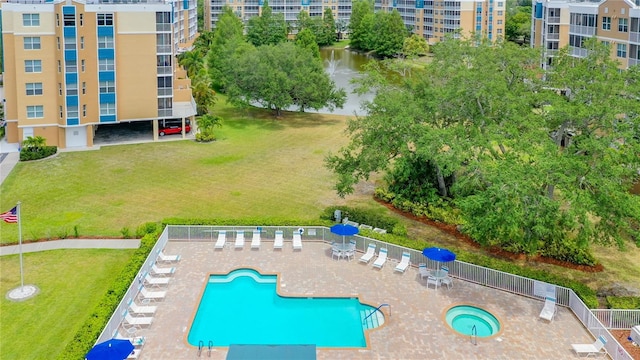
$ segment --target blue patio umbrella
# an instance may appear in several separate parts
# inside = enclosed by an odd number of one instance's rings
[[[351,225],[345,224],[335,224],[337,225],[333,225],[330,229],[331,232],[337,235],[341,235],[343,238],[343,246],[345,242],[345,236],[350,236],[358,234],[359,230],[357,227]]]
[[[447,249],[435,247],[431,247],[429,248],[425,248],[422,253],[426,257],[431,260],[439,262],[446,262],[455,261],[456,257],[455,253]]]
[[[134,349],[133,344],[129,340],[121,339],[111,339],[96,345],[86,354],[85,359],[88,360],[122,360],[128,357]]]

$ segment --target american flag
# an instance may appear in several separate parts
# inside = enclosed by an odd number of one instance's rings
[[[1,214],[0,215],[0,219],[2,219],[7,223],[15,223],[18,221],[17,212],[17,205],[10,210]]]

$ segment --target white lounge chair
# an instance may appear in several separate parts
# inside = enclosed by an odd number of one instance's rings
[[[580,356],[584,355],[587,357],[593,355],[593,356],[600,355],[606,355],[607,352],[604,346],[607,342],[603,336],[599,336],[593,344],[572,344],[572,347],[576,354]]]
[[[253,232],[251,244],[251,249],[259,249],[261,244],[261,232],[258,230],[254,230]]]
[[[129,304],[129,308],[130,312],[137,314],[154,314],[157,309],[157,306],[138,306],[133,299],[132,299]]]
[[[164,276],[171,275],[175,272],[176,268],[175,267],[165,268],[160,268],[158,267],[154,264],[151,269],[154,274]]]
[[[141,349],[134,349],[130,355],[126,358],[127,360],[134,359],[138,359],[141,351],[143,350]]]
[[[132,337],[123,336],[116,330],[114,338],[119,339],[125,340],[129,340],[134,346],[134,347],[139,348],[143,347],[146,341],[146,338],[142,336]]]
[[[226,231],[224,230],[220,230],[218,234],[218,237],[216,242],[214,246],[214,249],[223,249],[226,243]]]
[[[430,275],[425,263],[420,263],[418,267],[419,274],[421,278],[421,279],[428,278]]]
[[[398,264],[394,269],[394,271],[396,271],[404,273],[406,269],[410,266],[410,253],[406,252],[403,252],[401,260]]]
[[[387,248],[381,248],[379,252],[378,256],[373,264],[373,267],[380,268],[382,268],[385,263],[387,259],[387,252],[388,252]]]
[[[235,241],[235,249],[240,249],[244,248],[245,241],[244,232],[245,231],[237,231]]]
[[[283,231],[279,230],[277,230],[276,232],[275,230],[274,249],[282,249],[283,247],[284,238],[283,235]]]
[[[372,243],[371,242],[368,246],[366,253],[361,256],[359,260],[361,262],[367,263],[372,259],[375,254],[376,246],[376,244]]]
[[[153,317],[134,317],[130,315],[132,314],[126,313],[124,321],[126,322],[126,325],[130,325],[134,327],[150,326],[151,325],[153,321]]]
[[[297,232],[294,232],[293,235],[292,244],[293,242],[293,250],[302,250],[302,245],[301,234]]]
[[[164,298],[166,295],[166,291],[149,291],[145,288],[143,286],[140,290],[140,294],[142,298],[143,299],[156,300]]]
[[[162,252],[164,251],[160,251],[158,255],[158,259],[165,262],[176,262],[180,260],[180,255],[166,255]]]
[[[148,274],[147,274],[144,279],[145,282],[150,285],[167,285],[171,279],[172,278],[162,277],[153,277]]]
[[[556,304],[556,300],[554,297],[548,296],[545,299],[544,307],[542,309],[539,315],[539,317],[543,319],[548,321],[552,321],[554,318],[557,312]]]

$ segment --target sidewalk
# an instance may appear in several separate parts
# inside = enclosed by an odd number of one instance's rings
[[[22,244],[22,251],[23,253],[44,251],[62,249],[134,249],[138,248],[140,244],[140,240],[136,239],[66,239],[60,240],[44,241]],[[0,246],[0,256],[19,254],[19,245],[11,245],[9,246]]]
[[[18,143],[12,144],[6,142],[6,137],[0,140],[0,185],[11,172],[19,160]]]

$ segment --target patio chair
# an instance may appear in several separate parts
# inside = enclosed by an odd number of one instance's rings
[[[282,249],[283,247],[284,239],[283,235],[283,231],[279,230],[277,230],[276,232],[275,230],[274,249]]]
[[[130,312],[137,314],[135,315],[144,314],[154,314],[157,309],[157,306],[138,306],[132,298],[129,304],[129,308]]]
[[[419,274],[421,278],[421,279],[428,278],[430,275],[426,265],[426,263],[420,263],[418,267]]]
[[[434,285],[434,289],[438,290],[437,289],[440,284],[440,280],[430,275],[428,275],[427,278],[427,289],[432,283]]]
[[[351,260],[355,258],[355,249],[350,247],[348,249],[343,251],[342,254],[342,256],[347,258],[347,260]]]
[[[223,249],[226,243],[226,231],[224,230],[220,230],[218,234],[218,237],[214,247],[214,249]]]
[[[127,325],[123,324],[123,326],[127,327],[128,326],[132,326],[138,328],[142,327],[143,326],[149,326],[151,325],[153,321],[153,317],[135,317],[131,316],[131,314],[127,312],[124,320],[126,324]]]
[[[164,298],[166,295],[166,291],[149,291],[144,287],[143,286],[140,290],[140,294],[142,298],[142,299],[157,300]]]
[[[137,348],[142,348],[146,342],[146,338],[142,336],[133,337],[129,337],[121,335],[117,329],[114,334],[114,338],[119,339],[128,340]]]
[[[172,278],[162,277],[153,277],[151,276],[147,273],[144,278],[144,280],[147,284],[155,286],[164,285],[168,285],[168,284],[171,279]]]
[[[385,263],[387,259],[387,252],[388,252],[387,248],[381,248],[379,252],[378,256],[373,264],[373,267],[380,269],[382,268]]]
[[[254,230],[253,232],[251,244],[251,249],[259,249],[261,244],[261,232],[258,230]]]
[[[240,249],[244,248],[245,240],[244,235],[244,231],[238,231],[236,232],[235,245],[235,249]]]
[[[447,287],[449,290],[452,286],[453,288],[453,278],[448,275],[449,271],[449,268],[445,266],[443,266],[442,265],[441,270],[445,272],[446,276],[444,278],[440,279],[440,283],[443,284],[447,285]]]
[[[130,355],[125,359],[127,360],[134,359],[138,359],[141,351],[143,350],[141,349],[134,349]]]
[[[398,271],[399,272],[404,273],[409,266],[410,264],[410,253],[406,252],[403,252],[401,260],[398,264],[394,269],[394,271]]]
[[[539,317],[550,322],[553,320],[557,312],[556,304],[556,300],[555,298],[551,296],[547,296],[546,298],[545,296],[545,302],[543,307],[539,315]]]
[[[361,262],[367,263],[372,259],[375,254],[376,246],[376,244],[372,243],[371,242],[368,246],[366,253],[361,256],[359,260]]]
[[[151,269],[154,274],[156,275],[165,276],[174,274],[174,273],[176,269],[175,267],[165,268],[160,268],[158,267],[154,264]]]
[[[302,245],[301,234],[297,232],[294,232],[292,242],[293,250],[302,250]]]
[[[332,248],[332,260],[335,257],[337,257],[338,260],[342,258],[343,256],[343,252],[338,249],[334,248]]]
[[[575,352],[579,356],[585,355],[587,357],[593,355],[593,356],[600,355],[605,355],[608,353],[604,347],[607,341],[603,336],[599,336],[593,344],[572,344],[572,347]]]
[[[158,258],[160,261],[169,262],[175,262],[179,261],[181,256],[179,255],[165,255],[161,249],[158,254]]]

